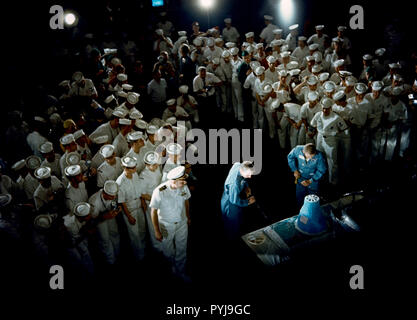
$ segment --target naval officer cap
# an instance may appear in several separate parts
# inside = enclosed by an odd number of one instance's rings
[[[122,165],[127,168],[135,168],[137,165],[137,159],[135,157],[125,156],[121,158],[121,161]]]
[[[85,132],[81,129],[76,131],[73,134],[75,140],[77,140],[82,137],[85,136]]]
[[[310,91],[307,96],[308,101],[312,101],[310,102],[318,100],[319,96],[317,92],[315,91]]]
[[[39,150],[42,154],[47,154],[53,151],[53,144],[50,142],[48,141],[40,145]]]
[[[341,91],[336,91],[338,92],[334,93],[333,98],[334,101],[338,101],[342,99],[342,98],[346,96],[345,92],[343,90],[339,90]]]
[[[147,125],[146,131],[148,135],[151,135],[156,134],[157,130],[158,132],[158,127],[154,125]]]
[[[76,165],[80,163],[81,159],[81,155],[77,152],[71,152],[67,154],[65,158],[65,163],[66,161],[67,165]]]
[[[105,193],[111,196],[116,196],[118,192],[119,188],[117,183],[113,180],[107,180],[104,184],[104,185],[103,189]]]
[[[298,24],[294,24],[290,26],[289,25],[289,30],[292,30],[290,31],[295,30],[300,26]]]
[[[26,163],[26,167],[29,169],[34,170],[41,166],[41,159],[38,157],[34,155],[30,155],[32,156],[27,157],[25,161]]]
[[[363,83],[360,82],[355,84],[354,89],[357,94],[363,94],[367,92],[368,88],[364,83]]]
[[[132,141],[138,141],[140,139],[144,140],[144,137],[142,132],[138,131],[134,131],[129,133],[128,133],[127,137],[128,141],[134,142]]]
[[[167,175],[167,179],[170,180],[176,180],[185,179],[189,176],[185,173],[185,167],[183,166],[179,166],[170,170]]]
[[[186,85],[181,85],[179,88],[179,92],[182,94],[186,94],[188,93],[189,87]],[[223,52],[227,52],[229,51],[225,51]]]
[[[51,175],[51,169],[48,167],[39,167],[34,171],[34,175],[37,179],[41,180],[49,178]]]
[[[176,143],[171,143],[167,145],[166,148],[167,153],[173,155],[179,155],[183,149],[183,148],[180,144]]]
[[[127,75],[123,73],[119,73],[117,76],[117,80],[121,81],[124,82],[122,81],[127,81],[128,77]]]
[[[135,125],[138,129],[145,130],[148,124],[147,123],[147,122],[141,119],[135,121]]]
[[[320,73],[318,76],[319,80],[322,82],[328,80],[330,75],[328,72],[322,72],[324,73]]]
[[[144,159],[145,164],[151,165],[159,163],[160,157],[158,153],[154,151],[150,151],[145,154]]]
[[[265,71],[265,68],[262,66],[260,66],[255,69],[255,74],[258,76],[262,75]]]
[[[115,147],[111,144],[106,144],[101,147],[99,151],[100,153],[105,159],[111,157],[114,153],[114,151]]]
[[[318,83],[318,79],[317,76],[313,75],[310,75],[307,79],[307,84],[310,85],[316,85]]]
[[[108,141],[108,135],[104,135],[102,136],[98,136],[93,139],[93,142],[96,144],[100,144],[107,143]]]
[[[81,169],[80,165],[71,165],[67,167],[66,167],[64,171],[66,176],[70,177],[74,177],[80,174],[81,174]]]
[[[79,202],[74,206],[73,213],[78,217],[85,217],[89,215],[91,211],[91,206],[89,203],[85,202]]]
[[[130,119],[127,119],[123,118],[119,120],[119,125],[131,125],[132,123]]]
[[[129,118],[132,120],[138,120],[143,118],[143,114],[138,110],[136,109],[132,109],[129,113]]]
[[[127,98],[126,98],[129,103],[133,105],[138,103],[139,99],[139,94],[135,92],[130,92],[127,94]]]
[[[326,109],[331,108],[333,104],[333,100],[327,97],[325,97],[322,101],[321,103],[322,107],[322,109]]]
[[[74,142],[75,142],[74,135],[72,134],[68,134],[60,138],[60,141],[63,146],[68,145]]]
[[[18,171],[22,169],[26,166],[26,162],[25,159],[23,159],[18,161],[12,165],[11,169],[15,171]]]
[[[245,34],[245,37],[248,38],[254,37],[254,32],[249,32]]]

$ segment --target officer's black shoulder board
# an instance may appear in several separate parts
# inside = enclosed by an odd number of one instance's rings
[[[167,190],[167,186],[165,185],[159,188],[159,190],[160,192],[165,190],[166,188]]]

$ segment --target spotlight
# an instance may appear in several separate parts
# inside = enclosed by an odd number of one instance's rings
[[[292,21],[294,17],[294,5],[293,0],[281,0],[279,4],[279,11],[281,18],[285,24],[290,24]]]
[[[201,7],[207,9],[209,9],[213,7],[214,6],[214,2],[216,1],[212,0],[200,0],[199,2]]]
[[[64,20],[66,25],[70,26],[74,25],[77,21],[77,18],[75,14],[73,13],[66,13],[64,16]]]

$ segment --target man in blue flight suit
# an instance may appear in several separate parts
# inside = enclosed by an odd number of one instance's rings
[[[232,167],[226,179],[224,186],[224,190],[221,201],[222,216],[227,238],[230,240],[236,240],[240,234],[241,229],[243,207],[247,207],[255,202],[255,197],[251,195],[251,191],[246,180],[245,179],[251,178],[254,172],[253,162],[247,161],[242,163],[236,162]]]
[[[289,166],[296,180],[296,195],[298,208],[302,206],[306,195],[313,194],[318,194],[319,188],[319,181],[327,171],[326,159],[321,152],[316,150],[316,146],[310,142],[309,144],[296,146],[287,156]]]

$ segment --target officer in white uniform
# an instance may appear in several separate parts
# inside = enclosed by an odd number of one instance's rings
[[[34,175],[39,180],[39,185],[34,193],[34,198],[36,210],[38,211],[46,204],[54,200],[54,193],[64,190],[64,185],[60,182],[58,178],[52,175],[51,174],[51,169],[48,167],[43,167],[41,166],[35,170]]]
[[[80,269],[91,274],[94,272],[94,267],[88,247],[88,240],[86,236],[86,231],[85,227],[87,222],[91,219],[91,206],[86,202],[79,202],[74,205],[72,212],[64,216],[64,225],[69,235],[70,241],[67,251],[70,263],[78,269]]]
[[[143,193],[143,185],[141,180],[139,179],[136,168],[137,163],[135,158],[126,156],[121,159],[124,172],[117,178],[116,182],[119,186],[118,197],[118,202],[123,208],[124,213],[123,216],[127,229],[131,247],[135,258],[138,262],[143,260],[145,255],[145,248],[146,228],[145,215],[142,206],[141,197]]]
[[[61,179],[62,175],[60,167],[60,158],[61,156],[57,153],[54,152],[53,144],[52,143],[48,141],[41,145],[39,149],[40,152],[44,158],[44,159],[41,164],[41,166],[45,167],[49,167],[51,170],[51,175],[53,175]]]
[[[112,180],[105,181],[104,187],[91,196],[88,201],[92,208],[91,213],[93,219],[98,219],[99,223],[97,225],[97,235],[99,248],[105,258],[106,262],[111,265],[115,263],[120,251],[120,237],[116,219],[116,216],[121,212],[122,208],[118,206],[116,200],[119,188],[116,182]]]
[[[146,152],[145,143],[145,139],[144,135],[140,132],[139,131],[135,131],[128,134],[127,138],[131,146],[129,152],[125,155],[136,158],[137,162],[137,173],[140,174],[140,173],[144,168],[145,167],[144,158]]]
[[[127,134],[131,131],[132,127],[132,121],[124,118],[119,120],[120,131],[118,135],[116,137],[113,142],[113,146],[115,147],[115,151],[116,155],[120,158],[127,154],[129,150],[129,146],[127,140]]]
[[[160,164],[160,158],[159,154],[153,151],[150,151],[146,153],[144,160],[146,166],[145,166],[144,170],[140,173],[139,178],[142,182],[143,186],[143,190],[142,199],[145,203],[144,203],[146,210],[146,218],[148,230],[150,237],[152,247],[158,251],[162,250],[160,242],[155,239],[155,233],[151,217],[151,208],[149,205],[153,191],[161,183],[162,175],[159,164]]]
[[[65,174],[69,181],[65,191],[66,205],[69,212],[72,212],[76,204],[80,202],[86,202],[88,199],[88,194],[85,185],[85,178],[82,173],[80,165],[69,165],[65,170]]]
[[[103,158],[104,158],[104,162],[98,167],[97,172],[97,188],[103,188],[106,181],[109,180],[116,180],[120,175],[123,171],[121,164],[121,159],[115,155],[115,146],[108,144],[102,146],[99,151]]]
[[[185,168],[184,166],[178,166],[170,171],[167,176],[168,180],[157,187],[153,192],[150,204],[152,220],[156,239],[162,242],[162,250],[165,256],[171,261],[173,273],[185,280],[189,280],[185,274],[186,254],[187,248],[188,226],[191,222],[189,211],[189,200],[191,194],[187,186]]]
[[[307,99],[309,101],[303,104],[300,110],[300,114],[302,122],[302,125],[300,129],[299,134],[298,144],[303,145],[307,143],[315,143],[316,137],[316,132],[310,126],[311,121],[315,115],[317,113],[321,111],[321,106],[319,103],[319,94],[315,91],[308,92]]]
[[[167,174],[174,168],[181,165],[181,153],[183,152],[183,148],[180,144],[176,143],[171,143],[166,146],[166,150],[168,157],[162,171],[162,180],[160,181],[165,182],[167,179]]]
[[[311,124],[318,131],[317,140],[317,149],[326,155],[329,172],[329,182],[334,185],[336,185],[338,181],[338,134],[347,129],[347,125],[343,119],[331,110],[334,103],[332,99],[326,98],[321,102],[322,108],[322,112],[318,112],[312,119]]]

